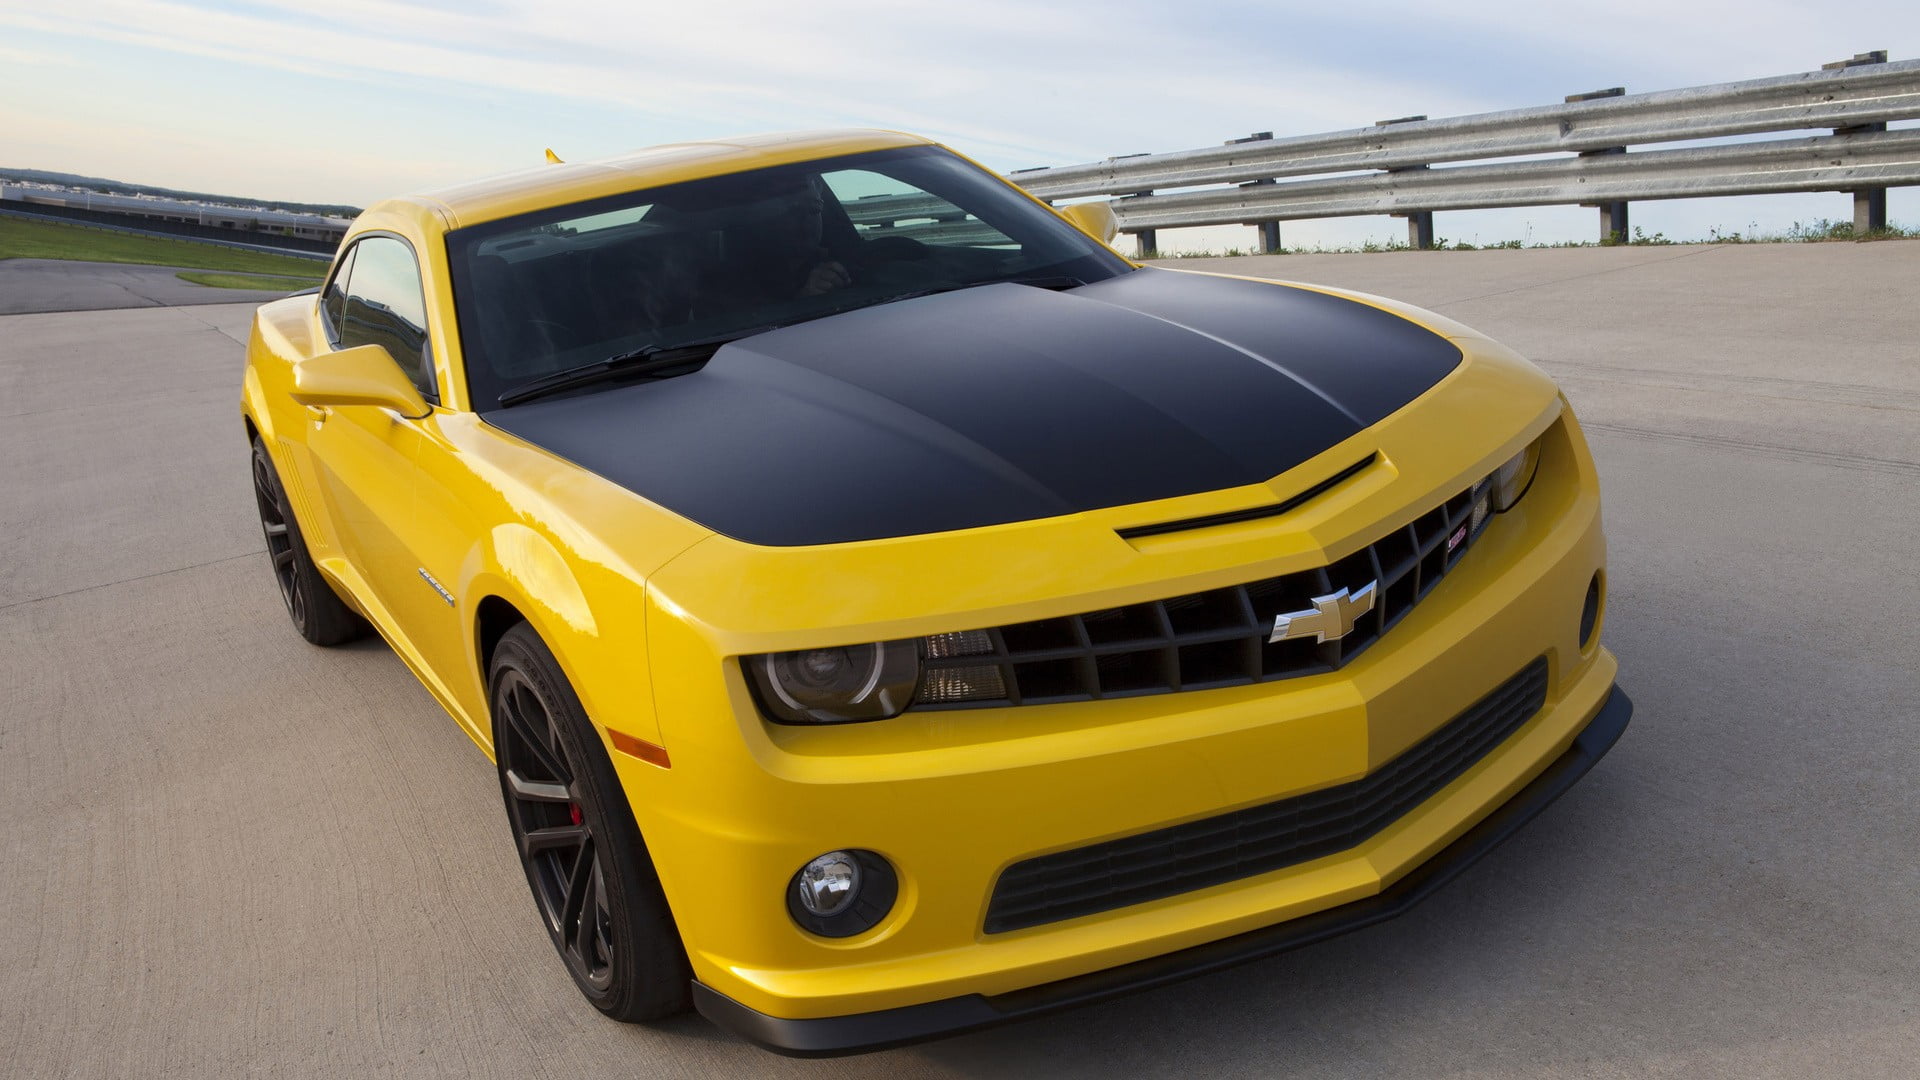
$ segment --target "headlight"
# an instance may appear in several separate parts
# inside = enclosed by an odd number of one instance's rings
[[[1537,440],[1470,489],[1471,509],[1469,521],[1448,541],[1447,550],[1450,556],[1457,547],[1481,532],[1490,521],[1493,514],[1508,511],[1524,496],[1532,484],[1539,463],[1539,441]]]
[[[1524,496],[1531,485],[1537,471],[1540,454],[1538,440],[1498,468],[1492,476],[1492,509],[1496,512],[1504,512],[1510,509]]]
[[[790,723],[831,723],[885,719],[900,714],[912,700],[919,680],[919,645],[913,641],[893,641],[758,655],[745,658],[745,666],[761,704],[775,720]]]

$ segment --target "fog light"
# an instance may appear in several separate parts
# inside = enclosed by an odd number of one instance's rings
[[[892,909],[898,893],[898,880],[889,862],[872,851],[855,849],[832,851],[812,859],[793,876],[787,890],[787,908],[794,921],[804,929],[819,936],[835,938],[855,936],[877,925]]]
[[[860,888],[860,870],[854,857],[849,852],[835,851],[812,860],[800,872],[797,885],[802,906],[812,915],[826,917],[837,915],[851,905]]]
[[[1600,613],[1602,594],[1602,576],[1598,572],[1593,576],[1586,594],[1580,621],[1580,643],[1583,650],[1591,648],[1594,642]]]

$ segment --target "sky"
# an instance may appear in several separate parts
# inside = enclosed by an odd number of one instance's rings
[[[1920,3],[1747,0],[1612,0],[1604,8],[1514,0],[1282,2],[1278,0],[866,2],[847,0],[467,0],[0,0],[0,166],[74,172],[160,186],[284,200],[354,204],[534,165],[548,146],[570,161],[608,156],[646,145],[759,131],[853,126],[904,129],[934,137],[1001,171],[1211,145],[1259,130],[1280,136],[1346,129],[1412,113],[1440,117],[1558,102],[1567,94],[1624,84],[1631,93],[1786,74],[1879,48],[1897,59],[1920,57]],[[1706,239],[1712,231],[1783,232],[1797,222],[1850,217],[1847,195],[1821,194],[1635,203],[1633,224],[1675,239]],[[1590,240],[1599,231],[1595,210],[1563,207],[1444,213],[1435,222],[1440,236],[1474,242]],[[1285,224],[1282,241],[1292,248],[1405,238],[1404,223],[1382,217]],[[1251,228],[1162,231],[1163,250],[1253,244]],[[1920,189],[1895,189],[1888,200],[1894,222],[1920,227]]]

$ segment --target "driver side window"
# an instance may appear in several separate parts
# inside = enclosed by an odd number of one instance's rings
[[[438,400],[430,344],[428,340],[421,278],[412,249],[396,238],[374,235],[358,242],[349,257],[350,263],[336,280],[336,288],[344,281],[345,288],[339,314],[339,344],[342,349],[368,344],[382,344],[428,401]],[[334,290],[330,290],[325,299],[331,313]]]

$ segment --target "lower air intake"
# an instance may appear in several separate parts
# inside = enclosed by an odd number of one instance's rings
[[[1388,763],[1366,777],[1342,785],[1156,831],[1026,860],[1009,867],[997,881],[984,926],[988,933],[1005,932],[1120,908],[1262,874],[1346,850],[1363,842],[1442,790],[1514,733],[1545,705],[1548,667],[1543,657]]]

